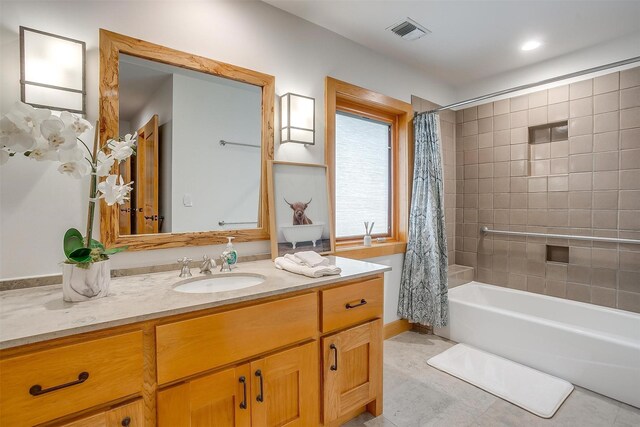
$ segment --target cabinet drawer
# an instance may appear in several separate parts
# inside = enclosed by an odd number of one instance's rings
[[[142,332],[138,331],[33,353],[0,361],[0,405],[2,409],[0,419],[3,426],[29,426],[47,421],[142,391],[143,376]]]
[[[383,301],[384,297],[383,278],[377,278],[353,284],[321,291],[322,311],[322,332],[326,332],[352,325],[381,316],[383,312]]]
[[[143,404],[142,398],[131,403],[118,406],[106,411],[97,414],[61,424],[56,427],[120,427],[124,426],[133,427],[144,427]]]
[[[317,293],[303,295],[228,311],[202,317],[156,326],[158,384],[163,384],[205,371],[312,337],[317,333]]]

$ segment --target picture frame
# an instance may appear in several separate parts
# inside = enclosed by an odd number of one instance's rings
[[[314,251],[322,255],[332,254],[335,250],[335,237],[333,233],[333,219],[329,189],[329,180],[328,167],[324,165],[279,161],[269,161],[267,166],[271,251],[272,259],[302,251]]]

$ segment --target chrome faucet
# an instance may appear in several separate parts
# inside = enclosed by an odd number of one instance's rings
[[[203,274],[208,275],[212,274],[212,268],[216,268],[216,262],[207,255],[203,255],[203,260],[200,267],[200,273]]]
[[[231,268],[228,262],[228,259],[226,254],[224,252],[221,256],[220,254],[221,267],[220,272],[231,272]]]
[[[189,264],[192,260],[192,259],[185,257],[182,258],[177,260],[177,262],[182,264],[181,267],[181,271],[179,277],[182,278],[192,277],[190,270]]]

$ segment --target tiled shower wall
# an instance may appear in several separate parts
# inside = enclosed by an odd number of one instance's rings
[[[440,113],[440,122],[442,142],[442,151],[444,184],[445,224],[447,236],[447,247],[449,264],[455,264],[455,254],[456,194],[456,169],[455,165],[456,157],[455,130],[455,112],[448,110]],[[418,97],[412,95],[412,105],[415,112],[421,112],[430,110],[438,107],[438,105]]]
[[[476,280],[497,285],[633,311],[640,312],[640,245],[605,243],[560,239],[484,236],[478,231],[481,226],[504,230],[640,239],[640,67],[571,84],[461,110],[456,112],[456,191],[448,185],[448,198],[455,194],[455,263],[476,267]],[[539,149],[528,143],[528,127],[568,120],[568,140],[549,143],[549,149]],[[568,263],[546,262],[546,244],[570,247]],[[445,139],[445,171],[448,147]],[[450,131],[443,125],[443,135]],[[450,217],[448,204],[447,225]]]

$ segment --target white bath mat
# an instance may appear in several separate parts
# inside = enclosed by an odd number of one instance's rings
[[[574,389],[573,385],[566,381],[517,363],[463,344],[458,344],[428,360],[428,364],[440,370],[450,374],[543,418],[551,418]]]

